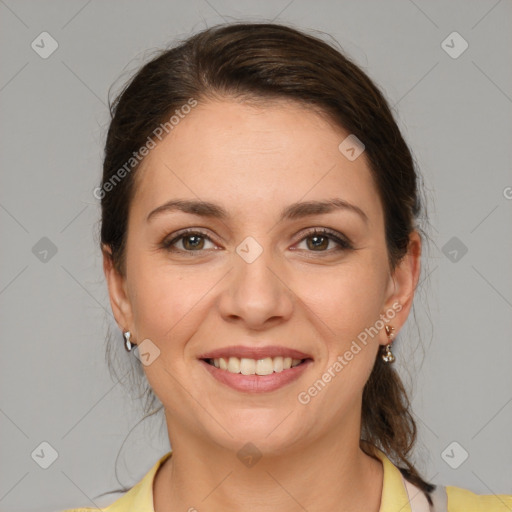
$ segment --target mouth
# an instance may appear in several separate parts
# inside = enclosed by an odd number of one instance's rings
[[[309,358],[302,359],[289,357],[277,356],[275,357],[267,357],[258,359],[231,357],[207,358],[202,358],[201,360],[214,367],[223,371],[234,374],[265,376],[275,373],[279,373],[286,372],[313,360]]]
[[[215,349],[197,356],[200,363],[210,376],[221,384],[243,393],[258,393],[275,391],[289,385],[301,377],[314,362],[311,355],[293,348],[275,345],[257,346],[247,346],[240,345]]]
[[[213,379],[223,385],[242,393],[254,394],[272,392],[286,387],[301,377],[313,363],[313,358],[297,359],[279,356],[257,359],[239,358],[233,357],[203,358],[199,360],[202,366]]]

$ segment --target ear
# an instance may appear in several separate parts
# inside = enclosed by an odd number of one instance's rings
[[[405,323],[411,309],[414,297],[414,293],[418,283],[421,269],[421,237],[416,230],[410,234],[407,254],[403,258],[389,277],[389,282],[386,300],[384,306],[384,315],[389,311],[395,311],[394,317],[388,321],[388,325],[394,327],[394,337],[398,333]],[[385,344],[389,343],[383,329],[384,333],[383,339]]]
[[[127,292],[126,279],[115,267],[112,257],[110,246],[102,245],[103,263],[103,268],[108,288],[111,307],[116,321],[119,327],[122,331],[131,329],[133,318],[131,304]]]

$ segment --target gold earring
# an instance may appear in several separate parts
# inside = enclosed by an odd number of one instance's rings
[[[391,351],[391,339],[394,335],[394,328],[391,326],[386,325],[385,327],[386,333],[388,337],[389,343],[383,347],[383,352],[381,355],[383,361],[387,363],[392,363],[395,361],[395,357]]]

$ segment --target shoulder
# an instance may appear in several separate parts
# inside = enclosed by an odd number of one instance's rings
[[[89,512],[93,510],[97,510],[98,509],[88,508],[76,508],[72,509],[66,509],[59,512]]]
[[[67,509],[59,511],[60,512],[90,512],[95,511],[97,512],[99,509],[97,508],[91,508],[84,507],[80,508]],[[104,512],[105,512],[109,511],[109,507],[105,508],[100,509],[102,510]]]
[[[476,494],[467,489],[453,486],[446,486],[447,501],[448,507],[448,512],[467,512],[471,511],[478,512],[510,512],[512,509],[512,495],[482,495]]]
[[[120,500],[117,500],[107,506],[103,506],[102,508],[92,507],[86,507],[76,508],[61,510],[58,512],[98,512],[99,510],[102,512],[116,512],[120,509],[118,507]],[[123,504],[126,505],[126,503]]]
[[[172,454],[172,449],[160,458],[139,482],[128,491],[111,504],[100,509],[97,507],[87,507],[69,509],[58,511],[61,512],[98,512],[98,510],[105,512],[154,512],[153,503],[153,484],[157,471]]]
[[[57,511],[60,512],[117,512],[127,510],[131,510],[131,505],[136,497],[133,493],[133,489],[140,488],[140,483],[116,498],[107,498],[103,497],[99,500],[95,497],[93,502],[95,506],[93,507],[86,507],[70,508]]]

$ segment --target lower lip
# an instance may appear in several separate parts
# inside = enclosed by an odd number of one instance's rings
[[[240,373],[235,374],[228,371],[220,369],[210,364],[203,360],[200,361],[209,373],[218,381],[229,386],[238,391],[253,393],[268,392],[276,390],[298,379],[302,374],[313,362],[310,358],[297,366],[289,369],[263,376],[255,375],[244,375]]]

